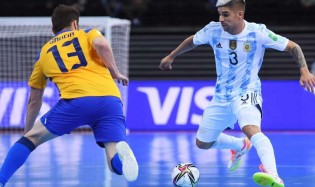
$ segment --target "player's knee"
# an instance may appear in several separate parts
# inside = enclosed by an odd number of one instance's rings
[[[209,142],[211,143],[207,142],[203,142],[197,139],[196,140],[196,146],[201,149],[209,149],[213,146],[214,142]]]
[[[261,130],[259,126],[255,125],[245,125],[242,129],[242,130],[246,136],[250,139],[251,139],[251,137],[260,132],[261,132]]]

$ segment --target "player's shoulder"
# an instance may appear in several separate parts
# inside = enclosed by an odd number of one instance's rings
[[[220,22],[216,22],[212,21],[210,22],[206,25],[204,27],[202,30],[204,33],[211,32],[213,31],[222,29],[221,23]]]
[[[248,24],[247,29],[250,31],[256,32],[263,31],[265,28],[266,30],[266,25],[262,23],[248,22],[247,21],[247,26]]]
[[[100,32],[101,31],[95,28],[87,28],[85,29],[81,29],[77,31],[80,32],[87,34],[94,33],[103,34]]]
[[[210,22],[205,26],[212,29],[218,29],[222,28],[222,26],[220,22],[219,22],[212,21]]]

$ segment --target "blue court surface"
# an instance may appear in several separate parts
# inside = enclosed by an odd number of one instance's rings
[[[60,137],[38,147],[30,156],[25,165],[21,167],[6,185],[8,187],[119,187],[143,187],[156,186],[169,187],[173,186],[171,182],[171,171],[176,164],[183,162],[190,162],[194,164],[199,168],[200,174],[199,187],[253,187],[258,186],[253,182],[252,177],[254,173],[259,171],[258,166],[260,162],[255,149],[252,149],[245,157],[242,166],[234,172],[229,172],[226,167],[230,156],[229,150],[201,150],[195,147],[195,132],[161,132],[149,133],[131,132],[128,136],[128,141],[133,149],[139,163],[140,170],[138,180],[134,182],[128,183],[123,177],[110,173],[106,165],[104,150],[97,146],[94,141],[93,135],[89,133],[74,133]],[[315,187],[315,133],[295,132],[265,132],[272,142],[275,150],[277,161],[279,174],[285,183],[286,187]],[[3,133],[0,137],[0,164],[2,163],[7,152],[10,147],[15,141],[19,139],[20,134],[9,134]],[[236,136],[243,136],[240,132],[227,132]]]

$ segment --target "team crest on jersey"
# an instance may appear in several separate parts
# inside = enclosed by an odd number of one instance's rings
[[[247,52],[251,51],[251,44],[248,42],[244,42],[243,45],[243,49],[246,53]]]
[[[237,47],[237,41],[235,40],[230,40],[229,42],[229,46],[231,50],[235,50]]]

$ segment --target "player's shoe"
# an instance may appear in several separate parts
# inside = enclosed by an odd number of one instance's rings
[[[262,172],[258,172],[253,175],[253,180],[258,184],[262,186],[280,187],[284,187],[284,185],[283,181],[278,175],[270,173],[264,168],[262,164],[259,167],[261,171]]]
[[[124,141],[123,141],[116,143],[116,148],[119,156],[122,162],[123,168],[123,173],[125,177],[128,181],[135,181],[137,178],[139,169],[137,161],[131,149],[128,144]]]
[[[228,169],[231,171],[233,171],[237,169],[241,164],[243,155],[244,155],[251,149],[252,145],[250,141],[246,136],[243,141],[244,141],[244,145],[242,149],[239,151],[231,150],[231,154],[232,154],[228,165]]]

